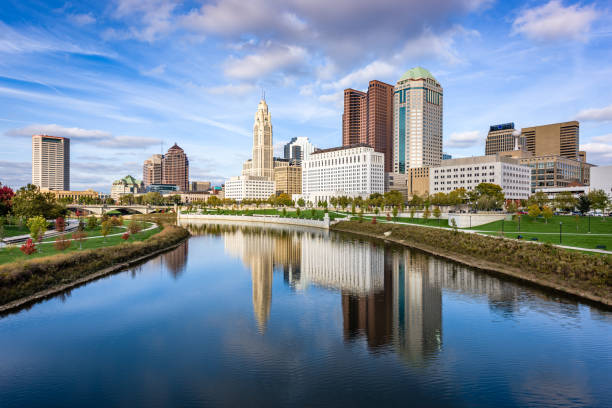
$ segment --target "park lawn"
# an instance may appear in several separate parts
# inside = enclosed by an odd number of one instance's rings
[[[562,222],[562,231],[569,233],[588,233],[589,229],[589,217],[561,216],[554,216],[546,222],[542,217],[536,219],[526,216],[522,216],[520,224],[520,232],[538,232],[559,233],[559,223]],[[590,231],[594,234],[612,234],[612,217],[590,217]],[[470,228],[473,230],[498,232],[502,230],[502,220]],[[503,228],[504,232],[519,232],[518,224],[518,220],[515,215],[513,221],[503,221]]]
[[[10,237],[21,235],[29,234],[29,230],[28,229],[25,225],[21,227],[17,225],[4,225],[4,236],[5,238]]]
[[[605,245],[607,250],[612,250],[612,235],[606,236],[587,234],[572,235],[568,234],[563,234],[560,244],[559,234],[546,234],[529,232],[513,233],[509,233],[505,232],[504,235],[507,238],[517,238],[518,235],[522,235],[522,239],[528,241],[537,236],[539,242],[548,242],[552,244],[569,246],[581,248],[590,248],[594,249],[599,245]],[[501,236],[501,232],[483,232],[484,234],[494,236]]]
[[[71,252],[79,250],[79,242],[72,241],[71,247],[63,251],[58,251],[52,243],[47,243],[43,242],[40,246],[40,251],[27,256],[21,252],[18,246],[11,247],[0,249],[0,264],[21,260],[37,258],[52,255],[63,252]],[[116,236],[109,236],[105,239],[101,237],[90,239],[86,239],[82,241],[82,249],[92,249],[116,245],[120,244],[125,242],[120,235]],[[142,231],[135,235],[131,235],[127,242],[142,241],[159,232],[161,228],[157,227],[148,231]]]

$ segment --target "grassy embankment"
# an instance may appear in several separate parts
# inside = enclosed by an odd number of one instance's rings
[[[50,237],[43,240],[42,244],[38,245],[38,251],[30,255],[23,254],[20,249],[21,244],[14,245],[0,250],[0,265],[11,262],[19,261],[50,256],[63,253],[67,253],[79,251],[80,246],[78,242],[72,241],[71,246],[62,251],[56,249],[53,242],[58,237]],[[126,227],[112,227],[112,228],[106,239],[101,235],[101,228],[99,226],[90,230],[84,230],[88,237],[81,242],[83,250],[101,248],[116,245],[124,242],[121,235],[127,231]],[[132,242],[145,240],[162,229],[157,227],[151,230],[143,231],[136,234],[131,234],[127,241]],[[145,222],[142,229],[145,229],[152,225],[150,222]],[[71,238],[73,233],[66,233],[66,238]]]
[[[407,225],[345,221],[334,225],[331,229],[363,234],[392,240],[484,269],[500,273],[596,301],[612,306],[612,256],[585,254],[558,248],[548,244],[536,245],[529,243],[458,232]],[[390,237],[385,237],[384,232],[391,232]]]
[[[147,231],[147,236],[142,236],[140,241],[115,243],[114,245],[79,250],[32,259],[13,262],[0,266],[0,305],[13,301],[31,296],[41,292],[66,285],[115,265],[126,266],[126,263],[147,255],[171,247],[187,238],[189,234],[187,230],[174,226],[166,226],[161,232],[155,233],[155,230]],[[102,241],[97,239],[89,241]]]
[[[520,229],[518,219],[515,215],[512,221],[503,220],[503,236],[510,238],[516,238],[521,234],[526,241],[535,238],[541,242],[587,248],[595,248],[600,245],[606,246],[607,250],[612,250],[612,219],[608,217],[590,217],[590,234],[588,217],[564,216],[554,216],[546,222],[543,218],[533,218],[526,216],[521,216]],[[502,235],[502,220],[470,228],[474,230],[482,231],[488,235]],[[562,223],[561,230],[562,234],[560,234],[560,223]]]

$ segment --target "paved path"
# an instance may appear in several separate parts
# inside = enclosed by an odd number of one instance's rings
[[[78,220],[70,219],[66,221],[65,232],[59,232],[55,230],[46,230],[43,236],[43,239],[50,237],[59,235],[64,233],[73,231],[77,229],[79,222]],[[15,244],[24,242],[31,237],[29,234],[7,237],[4,240],[0,241],[0,248],[8,244]]]

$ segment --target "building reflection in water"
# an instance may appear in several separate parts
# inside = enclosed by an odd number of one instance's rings
[[[148,264],[153,265],[158,265],[161,269],[162,267],[166,269],[174,279],[178,279],[185,270],[187,262],[188,254],[189,240],[186,240],[176,248],[148,261]],[[137,268],[132,268],[131,270],[132,276],[136,276],[136,273],[141,269]]]
[[[428,255],[422,252],[363,239],[353,239],[325,232],[316,232],[279,226],[243,226],[231,223],[202,225],[192,230],[223,236],[226,253],[241,259],[251,272],[253,310],[258,330],[265,333],[271,310],[273,272],[282,272],[284,281],[294,290],[304,290],[313,285],[340,291],[344,340],[348,343],[364,339],[371,352],[395,351],[409,363],[416,365],[424,364],[441,350],[443,344],[442,305],[443,290],[471,296],[484,296],[493,312],[508,315],[516,312],[520,291],[519,287],[461,265]]]

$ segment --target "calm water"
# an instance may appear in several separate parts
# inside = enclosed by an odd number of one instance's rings
[[[423,253],[350,236],[316,231],[227,225],[202,225],[192,228],[195,236],[179,248],[133,269],[91,283],[0,319],[0,407],[55,406],[59,407],[251,406],[291,405],[308,406],[447,406],[470,407],[559,406],[612,407],[612,314],[583,304],[510,282]]]

